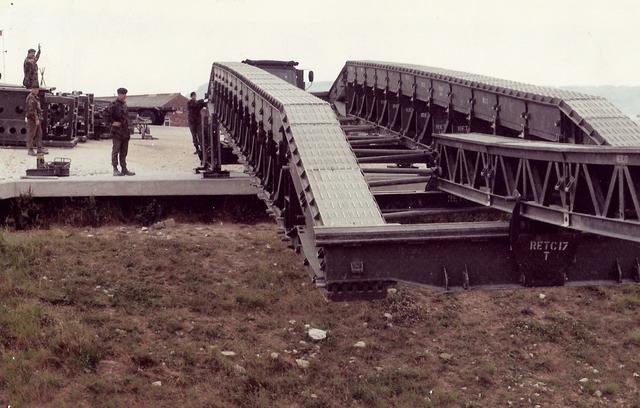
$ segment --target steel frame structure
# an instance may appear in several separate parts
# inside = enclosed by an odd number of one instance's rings
[[[79,136],[87,137],[93,134],[94,116],[93,95],[52,95],[49,89],[42,89],[40,95],[44,119],[42,120],[43,138],[44,144],[48,146],[65,147],[72,147],[77,144]],[[27,131],[25,121],[25,101],[29,91],[22,87],[7,86],[0,88],[0,144],[4,145],[25,146],[26,142]]]
[[[406,145],[416,148],[431,148],[439,157],[433,165],[439,167],[438,188],[442,191],[511,213],[517,201],[522,215],[530,219],[600,235],[640,242],[640,128],[603,98],[549,88],[539,87],[459,72],[402,64],[349,61],[331,90],[333,101],[344,100],[347,114],[374,125],[392,137],[399,137]]]
[[[43,108],[43,117],[44,115],[43,127],[45,130],[43,137],[51,145],[66,147],[73,147],[78,141],[78,99],[74,96],[65,96],[45,94]]]
[[[415,109],[416,100],[387,90],[359,89],[348,81],[349,62],[328,96],[336,109],[346,115],[335,114],[330,105],[257,68],[239,63],[214,63],[207,92],[210,102],[205,116],[204,148],[211,169],[219,168],[220,160],[216,141],[223,135],[261,188],[260,195],[296,251],[302,254],[315,282],[332,299],[358,299],[384,296],[387,286],[401,280],[448,290],[518,285],[582,284],[597,281],[640,281],[639,245],[627,239],[636,231],[637,200],[625,198],[623,204],[613,199],[617,190],[595,198],[594,217],[583,214],[584,185],[593,187],[596,175],[606,174],[610,165],[630,187],[637,174],[635,153],[624,150],[634,158],[622,170],[614,149],[608,156],[591,149],[593,160],[575,162],[562,151],[561,144],[534,142],[546,125],[535,116],[528,117],[525,127],[516,132],[505,113],[494,119],[495,130],[490,133],[522,139],[504,139],[485,140],[433,132],[440,127],[440,113],[422,113]],[[534,99],[525,103],[527,112],[541,111],[561,117],[560,130],[543,140],[570,140],[592,145],[572,147],[590,149],[615,140],[605,127],[575,119],[577,114],[569,114],[563,123],[561,104],[548,99],[541,108]],[[567,226],[567,212],[569,226],[585,232],[584,219],[604,218],[608,229],[613,222],[623,223],[625,241],[544,226],[550,224]],[[437,221],[455,212],[474,216],[483,212],[468,201],[513,213],[511,224],[500,219],[456,222]],[[562,221],[538,224],[534,209],[555,210],[559,203],[565,206],[550,214]],[[445,130],[456,128],[459,118],[452,110],[450,93]],[[434,217],[435,222],[411,225],[394,223],[415,217]],[[634,137],[633,129],[627,130],[624,137],[615,139],[617,144]],[[498,173],[511,174],[501,190]],[[482,161],[508,163],[493,170]],[[467,132],[476,127],[467,116]],[[602,235],[601,223],[594,222],[596,232]],[[601,190],[611,186],[597,179]],[[403,106],[401,101],[409,101],[414,107]],[[594,176],[580,180],[582,173]],[[576,180],[560,178],[572,174]],[[393,169],[379,164],[394,164]],[[537,178],[543,181],[530,187]],[[578,184],[574,194],[570,186]]]
[[[604,98],[553,88],[542,87],[473,74],[424,66],[370,61],[348,61],[330,91],[330,100],[335,101],[342,99],[346,105],[346,113],[395,132],[419,143],[430,144],[432,134],[473,132],[565,143],[622,146],[640,146],[640,128]]]

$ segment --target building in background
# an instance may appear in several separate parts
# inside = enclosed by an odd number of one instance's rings
[[[187,108],[188,98],[179,93],[166,93],[162,94],[127,95],[127,104],[131,112],[136,112],[140,117],[149,119],[155,125],[160,125],[167,124],[171,126],[188,126],[188,117]],[[113,101],[116,97],[100,97],[95,100],[106,101]]]

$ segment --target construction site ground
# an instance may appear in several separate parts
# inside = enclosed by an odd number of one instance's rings
[[[222,220],[204,225],[178,221],[147,228],[133,225],[113,225],[92,229],[53,225],[49,229],[26,232],[0,231],[0,405],[15,407],[347,407],[446,407],[592,407],[607,406],[640,407],[640,285],[477,291],[449,294],[399,285],[384,301],[329,303],[311,283],[299,257],[279,238],[274,224],[230,224]],[[326,331],[326,338],[315,340],[308,335],[311,328]]]
[[[174,177],[181,174],[193,174],[193,169],[199,165],[198,156],[194,154],[194,147],[189,129],[185,127],[173,127],[151,126],[150,130],[154,139],[142,139],[139,133],[132,135],[129,148],[128,163],[129,167],[141,177],[166,175]],[[108,176],[112,175],[111,158],[111,147],[112,143],[110,139],[90,140],[85,143],[79,143],[73,148],[48,148],[49,153],[46,157],[46,161],[52,161],[58,157],[71,159],[71,176],[89,177],[98,176]],[[0,148],[0,181],[16,180],[25,175],[26,169],[35,167],[36,160],[33,156],[28,156],[26,148]],[[230,166],[230,170],[242,171],[241,166]]]

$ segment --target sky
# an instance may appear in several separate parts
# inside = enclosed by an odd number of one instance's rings
[[[636,0],[611,0],[607,1],[549,0],[526,1],[516,0],[397,0],[389,1],[367,0],[201,0],[164,1],[155,0],[0,0],[0,28],[3,32],[6,69],[1,82],[22,83],[22,63],[28,49],[43,44],[39,68],[45,68],[45,83],[62,91],[80,90],[101,95],[113,95],[119,86],[127,87],[131,94],[173,92],[186,93],[207,82],[213,61],[240,61],[247,58],[297,60],[302,68],[314,70],[317,81],[334,81],[346,60],[364,59],[413,63],[471,72],[541,85],[561,86],[640,85],[640,2]]]

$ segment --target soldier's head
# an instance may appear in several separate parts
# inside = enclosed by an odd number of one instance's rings
[[[126,88],[118,88],[117,93],[117,99],[121,101],[125,101],[127,97],[127,94],[128,92]]]
[[[191,92],[190,96],[191,98],[191,100],[195,101],[197,97],[196,92]]]
[[[29,48],[27,57],[30,58],[35,58],[36,52],[36,50],[34,49],[30,49]]]
[[[39,85],[37,84],[31,86],[31,93],[35,95],[37,95],[39,92]]]

